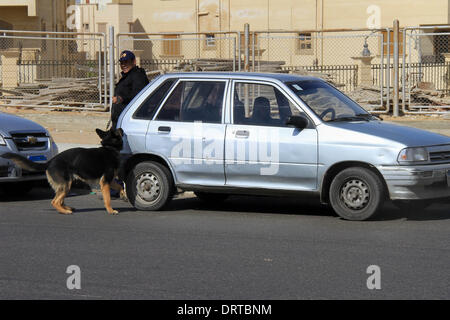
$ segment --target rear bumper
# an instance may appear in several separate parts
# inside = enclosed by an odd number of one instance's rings
[[[439,165],[413,166],[382,166],[378,167],[386,182],[391,200],[404,200],[427,199],[433,199],[450,197],[450,164],[441,164]]]

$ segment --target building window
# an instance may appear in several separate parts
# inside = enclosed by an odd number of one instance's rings
[[[163,55],[166,56],[180,56],[181,54],[181,43],[179,39],[179,35],[164,35],[163,38]]]
[[[205,36],[204,49],[207,50],[212,50],[216,48],[216,39],[214,34],[206,34]]]
[[[254,33],[250,33],[249,36],[249,47],[250,51],[252,50],[253,42],[254,41],[255,48],[258,48],[258,34]],[[241,50],[244,50],[245,48],[245,34],[243,33],[241,33],[241,37],[240,42]],[[253,36],[255,36],[255,38],[253,41]]]
[[[106,34],[107,30],[107,23],[99,23],[97,24],[98,28],[98,32],[100,33],[102,33]]]
[[[206,39],[205,43],[207,47],[215,47],[216,43],[215,40],[215,35],[213,34],[206,34]]]
[[[298,35],[297,50],[298,54],[305,55],[312,55],[313,53],[313,46],[311,33],[299,33]]]
[[[399,31],[399,55],[403,55],[403,31],[401,28]],[[387,31],[382,31],[383,41],[383,53],[386,57],[387,53]],[[390,45],[390,50],[389,50],[391,57],[393,56],[394,48],[394,36],[393,31],[390,31],[390,37],[389,41]]]
[[[90,27],[88,23],[84,23],[83,26],[83,30],[86,32],[90,31],[89,30],[89,26]]]

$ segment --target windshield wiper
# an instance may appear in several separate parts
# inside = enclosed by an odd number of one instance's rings
[[[332,119],[327,121],[328,122],[341,122],[348,121],[361,121],[361,120],[369,122],[371,120],[375,117],[376,118],[378,118],[369,113],[365,113],[363,114],[357,114],[353,116],[349,116]]]

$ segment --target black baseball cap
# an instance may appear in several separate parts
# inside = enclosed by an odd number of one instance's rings
[[[135,57],[134,53],[128,50],[124,50],[120,55],[119,62],[130,60],[134,60],[135,58]]]

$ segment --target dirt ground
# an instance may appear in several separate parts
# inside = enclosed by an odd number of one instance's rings
[[[34,109],[0,108],[0,111],[7,113],[14,114],[29,119],[38,123],[45,127],[49,131],[56,143],[92,144],[98,144],[100,140],[94,130],[98,128],[105,130],[109,119],[109,113],[94,112],[64,111],[53,111],[42,109]]]
[[[42,125],[50,132],[56,143],[91,144],[98,144],[100,140],[95,132],[95,128],[106,129],[109,117],[109,113],[81,111],[52,111],[44,109],[22,109],[7,107],[1,107],[0,111],[21,116],[34,121]],[[387,115],[381,115],[383,120],[428,130],[450,136],[450,118],[443,116],[431,116],[409,115],[401,117],[394,117]]]

